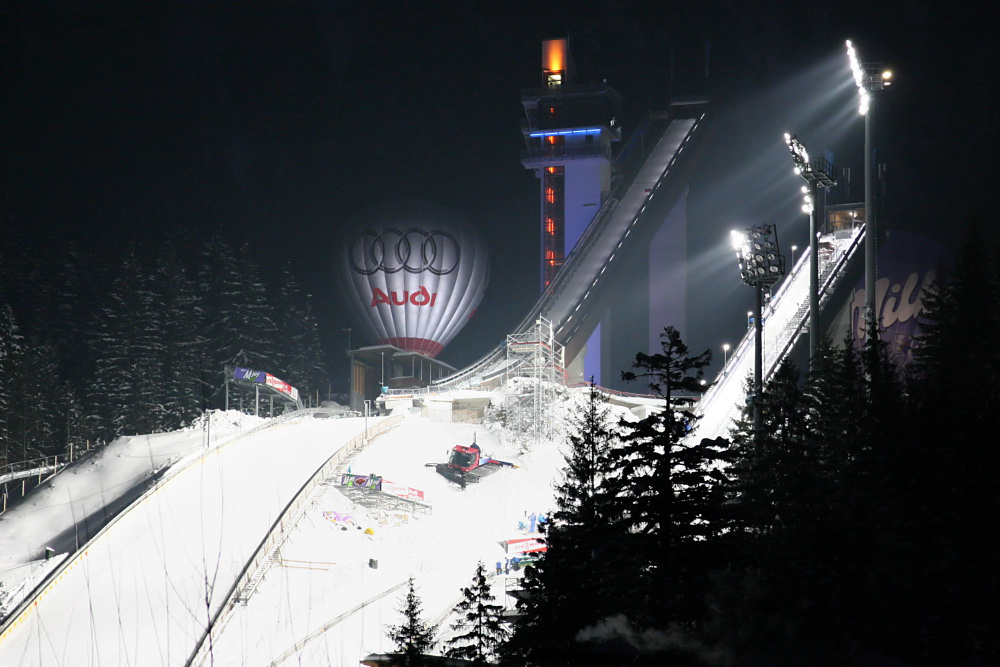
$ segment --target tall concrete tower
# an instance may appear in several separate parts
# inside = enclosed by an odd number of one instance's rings
[[[622,140],[617,118],[623,102],[619,94],[606,83],[576,84],[567,38],[542,41],[541,87],[522,90],[522,102],[525,114],[522,127],[526,148],[522,155],[523,166],[534,171],[540,185],[540,289],[545,290],[611,191],[612,143]],[[567,369],[571,377],[600,380],[600,324],[588,341],[585,354],[577,356],[576,368]]]

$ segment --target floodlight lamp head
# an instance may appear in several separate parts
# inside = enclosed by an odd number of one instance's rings
[[[847,52],[853,77],[859,92],[859,111],[860,115],[866,115],[869,107],[868,92],[866,88],[864,72],[858,58],[857,53],[850,40],[846,41]]]
[[[798,140],[796,136],[785,133],[786,143],[794,163],[796,164],[797,168],[804,167],[809,163],[809,157],[805,146]]]

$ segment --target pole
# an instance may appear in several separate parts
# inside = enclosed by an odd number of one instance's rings
[[[816,213],[819,203],[817,196],[819,190],[813,181],[810,185],[810,192],[813,204],[810,213],[810,246],[809,305],[810,320],[809,325],[809,360],[811,369],[812,360],[817,348],[819,339],[819,275],[818,242],[816,218]]]
[[[368,417],[369,417],[371,401],[369,400],[364,400],[365,416],[365,435],[364,439],[367,446],[368,438]]]
[[[762,368],[763,364],[762,343],[762,322],[761,314],[762,310],[763,290],[762,285],[758,283],[755,287],[755,320],[754,324],[755,340],[754,363],[755,361],[754,376],[753,413],[754,420],[753,433],[754,444],[759,446],[762,438],[763,423],[760,402],[762,394]]]
[[[865,118],[865,140],[864,144],[865,178],[865,287],[866,294],[865,311],[866,336],[870,341],[872,336],[877,336],[877,317],[875,300],[876,294],[876,274],[877,230],[873,183],[872,154],[876,95],[869,95],[869,104]]]

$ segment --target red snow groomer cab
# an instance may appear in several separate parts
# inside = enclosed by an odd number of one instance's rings
[[[481,449],[475,442],[468,446],[456,445],[453,449],[447,463],[429,464],[435,466],[437,472],[450,481],[459,485],[464,489],[468,483],[476,483],[482,478],[504,467],[517,467],[512,463],[498,460],[482,454]]]

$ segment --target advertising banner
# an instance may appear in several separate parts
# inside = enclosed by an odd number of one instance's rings
[[[361,488],[368,490],[375,490],[380,491],[382,488],[382,479],[374,475],[363,475],[343,474],[341,478],[341,486]]]
[[[547,544],[543,539],[535,538],[517,538],[506,541],[506,550],[507,554],[513,556],[530,553],[547,551]]]
[[[383,479],[381,489],[382,491],[404,499],[423,502],[424,500],[424,491],[385,480]]]
[[[923,310],[923,299],[935,283],[937,269],[948,266],[951,258],[944,248],[922,235],[894,230],[886,243],[879,248],[878,267],[878,278],[875,284],[876,293],[874,301],[881,329],[880,337],[898,363],[906,364],[910,361],[914,345],[918,343],[920,314]],[[858,282],[848,308],[849,323],[857,350],[863,349],[867,335],[864,313],[867,300],[863,276]]]
[[[267,374],[263,372],[246,368],[236,367],[234,371],[233,379],[235,380],[261,384],[265,383],[265,377]]]
[[[298,391],[289,384],[270,374],[265,374],[265,383],[275,389],[292,397],[293,399],[298,400]]]
[[[258,384],[264,384],[276,390],[289,396],[297,402],[299,399],[299,393],[296,388],[274,376],[268,373],[247,368],[235,367],[233,374],[233,379],[237,381]]]

